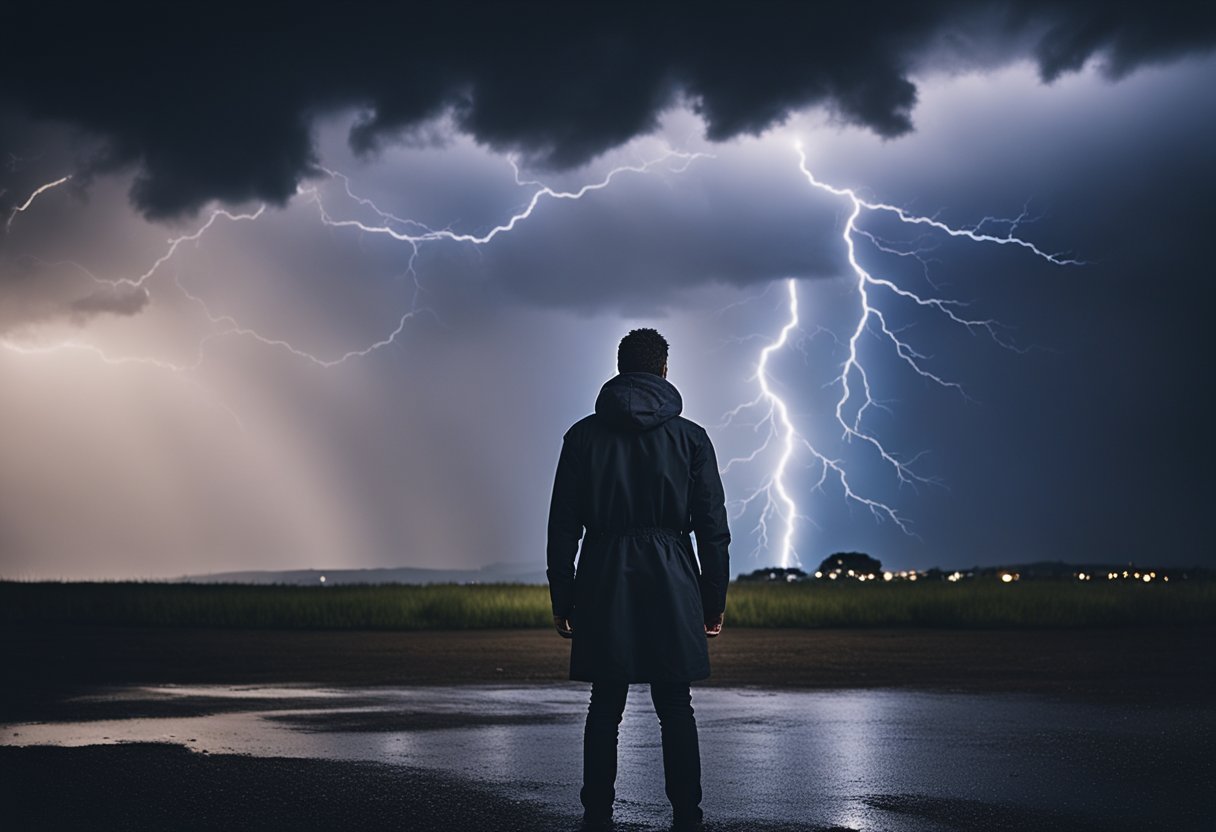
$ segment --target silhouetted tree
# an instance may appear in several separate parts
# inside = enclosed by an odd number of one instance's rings
[[[818,569],[825,576],[833,572],[846,575],[852,570],[853,576],[875,574],[881,573],[882,569],[880,561],[864,553],[858,552],[839,552],[829,556],[822,561]]]
[[[755,570],[749,573],[739,575],[736,580],[745,582],[756,581],[789,582],[805,580],[808,576],[804,570],[794,567],[787,568],[781,567],[769,567]]]

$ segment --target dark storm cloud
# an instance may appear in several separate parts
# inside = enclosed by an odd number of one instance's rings
[[[1211,5],[1201,3],[1167,2],[1162,4],[1144,3],[1098,3],[1079,14],[1052,11],[1049,3],[1033,3],[1013,14],[1010,19],[1016,23],[1030,22],[1040,12],[1050,24],[1033,49],[1042,79],[1050,82],[1067,72],[1078,71],[1093,54],[1104,54],[1104,72],[1112,79],[1121,78],[1143,64],[1163,61],[1179,55],[1211,49],[1214,40],[1213,21],[1216,16]]]
[[[1107,73],[1115,78],[1142,64],[1210,47],[1216,38],[1216,8],[1209,4],[1115,3],[1098,1],[1060,5],[1044,3],[769,3],[686,5],[567,3],[345,5],[335,16],[286,19],[241,7],[236,15],[216,6],[166,20],[163,4],[147,4],[128,14],[99,7],[83,16],[32,11],[9,12],[4,104],[36,119],[62,121],[102,140],[102,149],[81,160],[86,172],[138,167],[130,197],[145,216],[159,218],[189,213],[213,198],[233,203],[254,198],[282,205],[315,169],[314,118],[330,110],[354,106],[366,112],[349,136],[353,148],[367,153],[384,143],[425,134],[427,122],[449,112],[458,128],[494,149],[519,153],[534,165],[571,168],[656,127],[662,111],[686,99],[703,117],[708,138],[719,141],[780,123],[791,111],[817,105],[888,138],[912,131],[917,91],[909,76],[920,63],[945,60],[961,66],[1025,57],[1034,58],[1045,81],[1079,68],[1090,56],[1104,56]],[[0,144],[20,144],[20,136],[0,136]]]

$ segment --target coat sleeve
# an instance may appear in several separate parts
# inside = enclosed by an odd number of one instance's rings
[[[692,465],[691,527],[696,539],[697,556],[701,567],[700,586],[704,615],[707,621],[716,618],[725,608],[729,570],[729,544],[731,540],[726,513],[724,491],[713,446],[707,434],[703,434],[701,442],[694,451]]]
[[[554,616],[569,617],[573,607],[574,585],[574,561],[583,532],[583,523],[580,515],[578,495],[582,476],[575,442],[568,431],[564,437],[553,485],[547,529],[547,578],[550,590],[552,609]]]

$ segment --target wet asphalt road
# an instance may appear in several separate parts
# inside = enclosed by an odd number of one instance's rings
[[[370,829],[569,829],[577,816],[586,684],[396,688],[245,688],[226,686],[118,688],[73,703],[71,721],[0,726],[0,796],[9,818],[24,817],[34,824],[89,819],[93,828],[239,828],[334,828],[335,822]],[[1206,829],[1216,809],[1216,704],[1104,704],[1057,700],[1028,694],[973,694],[861,690],[807,691],[695,688],[693,701],[700,730],[706,815],[722,830],[833,829],[875,830]],[[620,736],[617,813],[623,829],[662,829],[670,816],[663,790],[659,729],[644,684],[632,687]]]

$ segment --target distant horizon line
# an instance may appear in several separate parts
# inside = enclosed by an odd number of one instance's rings
[[[197,580],[215,582],[217,578],[244,576],[316,575],[319,583],[322,576],[343,576],[353,573],[411,572],[429,574],[449,573],[459,575],[491,574],[495,572],[544,573],[544,563],[501,561],[478,567],[384,566],[327,568],[319,567],[277,568],[224,570],[157,577],[120,576],[112,577],[11,577],[0,573],[0,582],[114,583],[118,582],[187,583]],[[1215,571],[1216,567],[1192,563],[1188,565],[1170,565],[1146,561],[1087,561],[1038,560],[985,565],[976,564],[966,567],[951,567],[933,566],[883,571],[927,573],[932,571],[949,572],[1023,568],[1036,565],[1049,565],[1085,568],[1152,568],[1162,570]],[[812,575],[816,567],[767,565],[731,570],[738,576],[767,570],[782,571],[799,570]]]

